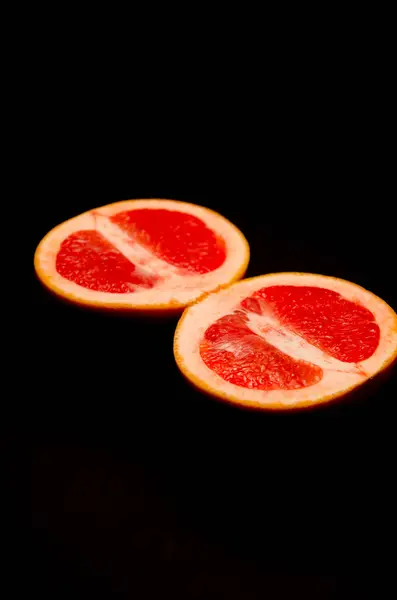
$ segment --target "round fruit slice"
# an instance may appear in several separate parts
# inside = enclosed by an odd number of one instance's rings
[[[162,311],[179,310],[197,299],[203,294],[242,277],[249,261],[249,246],[243,235],[233,224],[217,213],[204,207],[172,200],[151,199],[123,201],[86,212],[61,224],[48,233],[38,246],[35,256],[35,268],[39,278],[47,287],[58,295],[79,304],[108,309],[125,310]]]
[[[222,400],[253,408],[280,410],[308,407],[340,398],[388,367],[397,359],[397,315],[384,301],[357,285],[343,280],[319,275],[299,273],[276,273],[244,280],[211,294],[185,310],[177,326],[174,343],[174,352],[177,364],[184,375],[200,389]]]

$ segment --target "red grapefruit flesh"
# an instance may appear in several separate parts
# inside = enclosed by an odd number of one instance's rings
[[[312,363],[301,360],[296,360],[269,343],[259,334],[254,332],[250,329],[247,317],[236,312],[221,318],[208,328],[200,345],[200,355],[205,364],[224,379],[238,386],[250,388],[267,390],[276,389],[295,389],[316,383],[322,379],[322,369]]]
[[[359,362],[371,356],[379,343],[379,328],[375,321],[372,313],[366,308],[358,303],[347,300],[339,293],[329,289],[310,286],[293,286],[279,285],[260,289],[252,296],[242,301],[242,307],[251,310],[255,302],[255,310],[260,312],[261,300],[272,311],[281,324],[303,337],[312,344],[320,348],[339,360],[349,362]]]
[[[56,270],[64,278],[90,290],[113,293],[129,293],[141,288],[152,288],[156,278],[137,273],[135,265],[131,262],[98,232],[89,230],[83,230],[71,234],[61,243],[59,251],[56,257]]]
[[[117,225],[139,243],[158,257],[170,264],[193,273],[203,274],[219,268],[224,262],[226,258],[226,250],[222,238],[216,236],[215,232],[206,226],[204,222],[194,215],[181,212],[162,209],[140,209],[121,212],[111,217],[111,221]]]
[[[82,214],[56,227],[40,242],[35,255],[35,266],[38,276],[47,287],[60,296],[79,304],[108,309],[135,311],[159,311],[180,310],[206,293],[243,276],[249,260],[249,246],[242,233],[224,217],[204,207],[176,201],[151,199],[126,201],[108,205]]]
[[[384,301],[355,284],[343,280],[312,274],[280,273],[253,278],[239,282],[208,296],[185,311],[176,330],[174,348],[176,361],[183,374],[198,387],[218,398],[241,405],[264,409],[284,409],[308,407],[335,399],[360,386],[397,360],[397,315]]]

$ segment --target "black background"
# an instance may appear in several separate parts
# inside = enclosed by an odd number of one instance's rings
[[[395,244],[389,209],[391,170],[380,118],[368,123],[366,108],[356,101],[333,99],[327,107],[313,101],[303,109],[275,97],[273,107],[228,105],[226,97],[219,102],[206,90],[188,111],[185,104],[200,87],[185,89],[178,102],[158,103],[158,96],[167,89],[159,85],[156,96],[139,88],[143,108],[129,97],[130,115],[120,118],[114,97],[105,125],[94,98],[85,104],[75,96],[54,104],[54,90],[42,130],[40,119],[26,149],[33,162],[26,175],[31,201],[27,235],[30,289],[28,330],[18,358],[27,368],[21,402],[11,408],[5,439],[7,550],[15,590],[28,578],[32,589],[56,598],[162,598],[311,598],[376,597],[391,568],[388,546],[393,532],[395,497],[392,487],[394,449],[392,411],[397,382],[392,379],[366,401],[298,415],[276,415],[247,412],[209,401],[188,386],[175,367],[171,345],[176,321],[147,323],[75,310],[48,296],[35,279],[32,265],[34,249],[44,234],[58,223],[87,209],[127,198],[164,197],[196,202],[220,211],[243,231],[252,247],[248,276],[277,271],[308,271],[346,278],[366,287],[397,308],[397,296],[393,280]]]

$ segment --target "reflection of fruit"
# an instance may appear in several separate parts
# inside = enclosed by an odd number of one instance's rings
[[[217,213],[204,207],[178,201],[150,199],[118,202],[82,214],[61,224],[48,233],[38,246],[35,256],[35,269],[42,282],[56,294],[78,304],[107,309],[134,311],[165,311],[180,310],[206,293],[243,276],[249,260],[249,246],[243,235],[233,224]]]
[[[397,315],[384,301],[357,285],[340,279],[318,275],[294,273],[277,273],[243,280],[209,295],[185,310],[177,326],[174,343],[174,352],[177,364],[184,375],[200,389],[222,400],[253,408],[279,410],[309,407],[339,398],[360,386],[391,365],[397,358]]]

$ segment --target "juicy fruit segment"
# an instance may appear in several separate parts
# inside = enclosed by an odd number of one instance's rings
[[[221,318],[208,328],[200,345],[200,354],[206,365],[227,381],[238,386],[262,390],[283,389],[296,389],[317,383],[322,379],[322,368],[303,360],[295,360],[273,346],[250,329],[247,324],[248,318],[246,314],[237,312]]]
[[[282,325],[287,327],[303,337],[309,342],[335,358],[344,362],[360,362],[372,356],[378,345],[380,336],[380,331],[373,314],[365,307],[355,302],[349,301],[333,290],[318,287],[306,286],[287,286],[281,285],[262,288],[242,302],[242,307],[255,312],[261,311],[261,305],[265,311],[270,309]]]
[[[193,215],[162,209],[137,209],[118,213],[110,217],[110,221],[127,234],[132,243],[138,243],[154,255],[169,264],[179,268],[181,273],[202,274],[212,271],[222,265],[226,257],[225,243],[202,221]],[[85,288],[96,291],[112,293],[130,293],[142,288],[151,288],[161,279],[143,269],[139,269],[97,230],[82,230],[69,235],[62,243],[56,259],[56,269],[59,274]]]
[[[333,290],[309,286],[280,285],[262,288],[243,300],[237,310],[219,319],[207,329],[200,345],[200,355],[206,365],[226,381],[242,387],[261,390],[286,390],[304,388],[318,383],[323,378],[323,370],[318,366],[308,361],[291,357],[268,342],[257,332],[250,327],[250,312],[263,318],[263,332],[268,328],[277,329],[282,336],[284,330],[288,330],[302,338],[328,355],[343,362],[360,362],[372,356],[379,344],[380,330],[371,311],[357,303],[346,299]]]
[[[197,217],[193,215],[165,209],[138,209],[121,212],[111,217],[111,221],[129,234],[131,238],[151,251],[158,257],[170,264],[193,273],[203,274],[215,270],[223,264],[226,257],[225,242],[220,238]]]
[[[137,287],[152,288],[155,282],[154,278],[137,272],[136,267],[98,232],[93,230],[82,230],[69,235],[62,243],[56,258],[56,268],[59,274],[85,288],[101,292],[120,293],[132,293]]]

